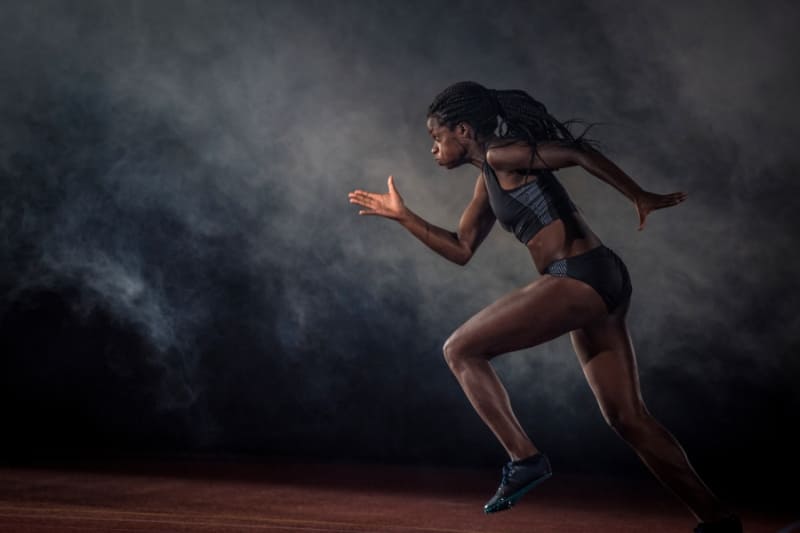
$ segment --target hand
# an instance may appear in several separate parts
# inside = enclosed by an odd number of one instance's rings
[[[664,195],[643,191],[635,198],[635,205],[639,218],[639,225],[638,230],[642,230],[644,226],[646,218],[650,212],[659,209],[676,205],[684,201],[689,196],[684,192],[677,192]]]
[[[367,208],[359,211],[359,215],[378,215],[397,220],[401,218],[406,212],[406,208],[403,200],[394,185],[393,176],[388,176],[388,193],[384,194],[374,193],[363,191],[358,189],[348,194],[351,203],[357,204]]]

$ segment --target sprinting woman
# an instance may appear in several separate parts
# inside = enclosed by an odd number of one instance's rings
[[[451,169],[470,163],[481,170],[474,187],[474,195],[462,215],[456,233],[431,224],[407,208],[390,175],[386,194],[356,190],[348,194],[351,203],[361,205],[360,215],[377,215],[396,220],[431,249],[461,266],[467,263],[497,221],[527,247],[540,277],[531,283],[509,293],[468,319],[444,342],[444,358],[475,410],[496,436],[509,455],[497,493],[483,506],[487,514],[511,508],[524,494],[553,474],[547,455],[537,449],[516,418],[506,391],[489,361],[495,356],[536,346],[568,332],[585,375],[606,421],[633,449],[657,479],[685,503],[699,522],[695,533],[741,532],[741,521],[708,488],[694,470],[677,440],[648,412],[641,395],[634,351],[625,321],[633,288],[624,262],[595,235],[551,171],[577,165],[617,189],[635,204],[641,231],[650,212],[678,204],[686,199],[686,193],[657,194],[644,190],[584,138],[585,131],[576,139],[566,126],[548,113],[544,105],[521,90],[490,90],[475,82],[458,82],[437,95],[427,111],[427,128],[434,141],[430,152],[439,165]]]

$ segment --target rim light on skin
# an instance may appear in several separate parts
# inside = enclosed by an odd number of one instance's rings
[[[658,479],[685,502],[699,520],[713,521],[728,513],[725,505],[714,496],[694,471],[679,443],[649,414],[641,398],[633,346],[626,326],[627,301],[610,316],[598,289],[592,294],[589,284],[543,276],[526,286],[507,294],[479,312],[456,330],[443,346],[444,357],[476,411],[497,436],[513,462],[538,453],[515,416],[503,386],[489,363],[492,358],[503,353],[533,347],[568,331],[587,380],[609,424],[629,443]],[[533,168],[556,169],[578,165],[634,201],[642,227],[649,212],[683,202],[686,193],[658,194],[645,191],[611,161],[590,146],[581,134],[577,139],[538,102],[521,90],[491,91],[473,82],[459,82],[439,93],[427,110],[427,129],[434,142],[430,152],[438,165],[451,169],[469,163],[481,169],[487,162],[510,183]],[[395,219],[432,250],[459,265],[466,265],[496,220],[483,173],[477,178],[473,198],[464,210],[456,232],[432,225],[406,207],[390,176],[387,193],[372,193],[358,189],[350,194],[350,201],[365,207],[358,214],[383,216]],[[535,266],[543,274],[554,260],[578,256],[603,245],[575,209],[569,224],[551,225],[526,242]],[[499,511],[513,504],[524,492],[519,491],[500,503]],[[511,128],[504,133],[495,123],[498,116]],[[546,313],[548,321],[536,320]]]
[[[483,156],[480,144],[476,141],[473,129],[468,123],[460,122],[451,129],[441,123],[433,116],[428,118],[426,123],[428,131],[433,140],[431,152],[438,165],[451,169],[469,163],[481,168],[483,161]]]

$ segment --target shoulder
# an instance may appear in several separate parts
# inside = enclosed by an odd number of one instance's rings
[[[517,141],[505,142],[497,141],[490,144],[486,153],[486,161],[494,170],[501,171],[508,171],[524,167],[529,165],[532,153],[531,147],[528,143],[521,141]]]
[[[581,150],[558,141],[544,141],[537,144],[535,155],[532,145],[522,141],[515,141],[511,143],[490,145],[486,155],[487,161],[492,168],[499,171],[511,171],[528,168],[539,169],[556,169],[578,164],[581,156]]]

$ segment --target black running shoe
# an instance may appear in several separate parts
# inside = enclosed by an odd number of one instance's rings
[[[496,493],[484,506],[484,512],[487,514],[510,509],[522,496],[552,475],[551,465],[547,456],[541,452],[535,455],[518,462],[511,461],[504,465],[501,483]]]
[[[738,516],[734,515],[730,515],[720,520],[709,522],[701,522],[693,529],[694,533],[742,533],[742,525]]]

